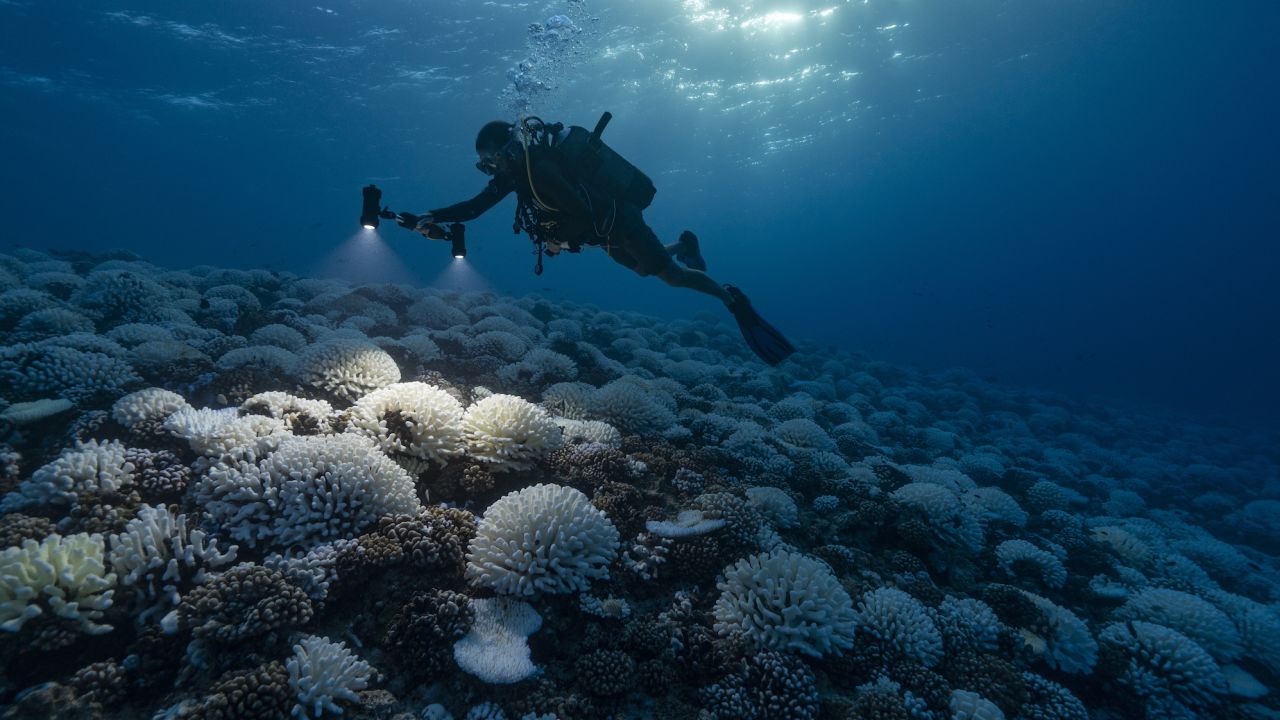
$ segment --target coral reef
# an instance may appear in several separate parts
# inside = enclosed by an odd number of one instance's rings
[[[764,368],[744,350],[736,330],[704,316],[667,321],[558,302],[207,267],[165,271],[129,254],[55,256],[20,249],[0,255],[0,693],[7,717],[180,718],[440,718],[760,720],[969,718],[1023,720],[1274,717],[1280,680],[1280,573],[1273,542],[1280,525],[1280,458],[1274,438],[1259,432],[1182,424],[1154,415],[1002,386],[959,370],[930,374],[841,351],[805,347],[779,368]]]

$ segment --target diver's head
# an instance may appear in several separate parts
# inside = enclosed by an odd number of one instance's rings
[[[503,121],[495,120],[483,126],[477,136],[476,141],[476,151],[480,158],[476,167],[490,176],[504,169],[509,160],[507,151],[512,140],[514,126],[510,123]]]

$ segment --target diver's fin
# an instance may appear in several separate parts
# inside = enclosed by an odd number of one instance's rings
[[[686,230],[681,234],[677,243],[676,259],[682,263],[688,268],[705,272],[708,268],[701,254],[697,236],[690,231]]]
[[[780,332],[765,321],[753,308],[744,293],[736,287],[729,285],[724,286],[733,298],[733,302],[729,307],[737,322],[744,338],[751,350],[763,361],[772,366],[778,365],[795,352],[795,348]]]

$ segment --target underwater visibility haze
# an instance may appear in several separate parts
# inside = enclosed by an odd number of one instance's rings
[[[1273,2],[918,0],[314,0],[310,2],[0,0],[0,428],[0,718],[247,718],[837,720],[860,718],[1060,720],[1280,717],[1280,172],[1280,4]]]

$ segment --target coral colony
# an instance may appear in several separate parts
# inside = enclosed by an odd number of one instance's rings
[[[959,371],[930,376],[841,352],[803,352],[778,371],[750,359],[733,329],[702,318],[669,322],[546,301],[302,278],[257,270],[163,270],[127,254],[55,256],[20,249],[0,258],[0,648],[4,718],[316,718],[577,720],[627,718],[710,720],[907,719],[1278,718],[1280,576],[1271,556],[1280,528],[1276,456],[1258,439],[1002,388]]]

